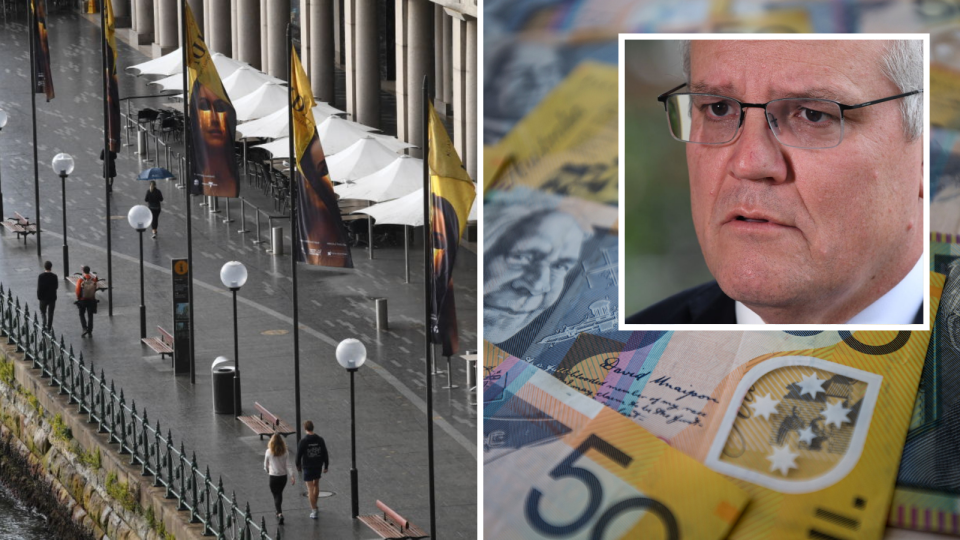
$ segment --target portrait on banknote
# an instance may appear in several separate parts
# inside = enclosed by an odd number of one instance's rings
[[[709,325],[713,329],[769,328],[773,325],[812,328],[841,324],[873,329],[894,325],[930,326],[926,303],[930,198],[928,152],[929,39],[920,35],[856,36],[828,40],[774,36],[696,36],[691,40],[650,40],[622,37],[621,198],[623,323],[631,329],[678,325]]]

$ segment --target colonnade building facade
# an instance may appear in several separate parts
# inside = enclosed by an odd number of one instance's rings
[[[351,120],[373,127],[380,127],[381,88],[396,94],[397,138],[418,146],[423,144],[421,126],[423,76],[430,75],[431,94],[438,110],[452,119],[453,129],[451,136],[470,176],[477,179],[477,0],[188,0],[209,49],[237,59],[276,77],[287,80],[286,27],[293,17],[299,20],[301,60],[310,77],[315,98],[332,104],[334,100],[335,65],[346,73],[346,108]],[[126,28],[132,43],[153,46],[155,57],[179,47],[180,0],[112,0],[117,28]]]

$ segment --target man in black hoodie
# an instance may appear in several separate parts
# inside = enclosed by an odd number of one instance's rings
[[[48,330],[52,328],[52,325],[59,281],[58,276],[52,272],[52,264],[49,260],[44,263],[45,271],[38,276],[37,296],[44,329]]]
[[[317,519],[318,482],[321,476],[321,471],[326,474],[328,467],[328,455],[324,440],[313,432],[314,426],[313,422],[308,420],[303,425],[307,434],[299,443],[296,459],[297,470],[303,472],[303,478],[308,490],[308,496],[311,508],[310,518]]]

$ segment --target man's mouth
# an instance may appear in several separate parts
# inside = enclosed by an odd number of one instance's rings
[[[737,216],[736,219],[738,221],[742,221],[754,223],[765,223],[769,222],[768,220],[764,219],[756,219],[750,218],[743,216]]]

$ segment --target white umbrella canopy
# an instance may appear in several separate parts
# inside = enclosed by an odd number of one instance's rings
[[[269,75],[249,66],[242,66],[234,71],[231,75],[223,79],[223,85],[231,101],[235,101],[250,94],[259,88],[265,83],[285,84],[285,81]]]
[[[353,212],[354,214],[361,213],[373,217],[376,221],[376,225],[385,225],[390,224],[414,226],[420,226],[424,225],[423,214],[423,187],[401,198],[381,203]]]
[[[318,125],[318,132],[326,155],[332,155],[344,150],[362,138],[369,135],[375,138],[385,146],[395,152],[414,146],[400,141],[394,137],[369,133],[375,129],[358,123],[331,116]]]
[[[139,64],[127,67],[126,70],[136,70],[138,75],[158,75],[169,76],[182,73],[182,61],[180,47],[172,52],[155,59]],[[238,69],[245,66],[249,68],[248,64],[233,59],[220,53],[213,53],[212,58],[219,74],[222,80],[232,75]]]
[[[181,72],[158,80],[148,82],[147,85],[157,85],[161,87],[161,89],[165,91],[170,90],[175,90],[181,92],[183,91],[182,78]]]
[[[272,83],[264,83],[261,87],[246,96],[234,101],[233,105],[236,111],[238,121],[245,121],[263,117],[282,109],[286,108],[288,97],[288,89],[284,86]]]
[[[260,148],[271,153],[273,159],[286,159],[290,157],[289,147],[290,141],[289,137],[284,137],[268,143],[254,146],[253,148]]]
[[[285,107],[267,116],[238,125],[237,130],[242,138],[277,138],[284,137],[289,135],[288,111]],[[346,114],[324,103],[319,103],[313,110],[315,122],[321,122],[333,114]],[[332,114],[327,111],[338,111]]]
[[[373,173],[387,166],[396,159],[397,154],[388,148],[379,141],[368,134],[344,150],[326,158],[330,176],[331,182],[343,182],[363,177]]]
[[[423,159],[402,155],[385,167],[373,173],[353,181],[334,186],[334,190],[342,199],[354,199],[381,202],[402,197],[422,187],[423,183]]]
[[[134,71],[139,75],[159,75],[168,76],[182,72],[181,52],[179,48],[172,52],[155,59],[139,64],[133,66],[129,66],[125,69]]]

